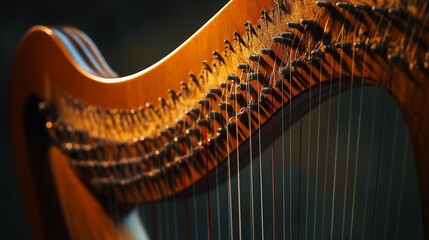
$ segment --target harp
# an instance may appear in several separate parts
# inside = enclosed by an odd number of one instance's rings
[[[151,67],[133,75],[118,77],[107,65],[92,42],[76,28],[35,26],[24,36],[15,58],[10,88],[10,119],[13,154],[33,235],[38,239],[121,239],[134,238],[171,239],[351,238],[428,238],[429,232],[429,103],[429,62],[428,1],[387,1],[382,4],[366,2],[253,1],[233,0],[178,49]],[[372,91],[381,91],[381,96],[374,96]]]

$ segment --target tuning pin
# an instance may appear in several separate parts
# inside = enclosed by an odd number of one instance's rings
[[[222,91],[220,89],[216,88],[210,88],[209,92],[217,95],[220,97],[222,96]]]
[[[255,61],[258,62],[261,58],[261,56],[257,54],[251,54],[253,55],[249,55],[248,59],[251,61]]]
[[[210,104],[209,101],[205,100],[206,99],[202,99],[198,101],[198,104],[202,106],[200,107],[206,108],[204,109],[208,109],[210,108]]]
[[[374,12],[384,15],[388,13],[388,11],[386,7],[384,6],[375,6],[372,8]]]
[[[261,90],[262,94],[268,95],[271,95],[273,92],[273,88],[268,87],[265,87]]]
[[[234,82],[232,83],[238,83],[236,84],[240,83],[240,80],[238,76],[234,74],[228,74],[227,76],[227,80]]]
[[[292,76],[294,71],[292,70],[294,69],[290,68],[287,64],[287,66],[281,67],[280,66],[278,72],[280,73],[278,74],[284,77],[284,79],[288,79]]]
[[[363,3],[358,3],[354,5],[355,8],[362,11],[367,11],[371,10],[371,6],[367,5],[369,4]]]
[[[246,90],[249,86],[249,84],[247,83],[241,83],[237,85],[237,90]]]
[[[210,136],[213,132],[213,128],[212,123],[211,125],[207,118],[201,118],[197,120],[197,124],[198,126],[207,128],[207,131],[208,129]]]
[[[264,75],[260,72],[251,72],[253,73],[248,73],[247,77],[247,81],[257,80],[262,83],[266,80],[265,79]]]
[[[311,56],[319,58],[323,58],[325,55],[325,54],[322,50],[318,49],[316,50],[312,50],[311,52]]]
[[[160,136],[164,137],[167,141],[172,138],[172,136],[168,130],[164,129],[159,131]]]
[[[287,32],[282,32],[281,35],[282,38],[293,39],[295,38],[295,34],[293,32],[289,31]]]
[[[165,99],[161,97],[159,97],[158,100],[160,104],[162,109],[165,111],[168,106],[168,105]]]
[[[395,8],[393,9],[392,9],[388,11],[390,15],[400,17],[402,18],[407,16],[407,11],[403,8]]]
[[[313,65],[315,65],[319,63],[320,63],[320,58],[314,56],[310,56],[308,57],[307,58],[307,62]]]
[[[374,43],[371,47],[372,52],[376,54],[383,55],[386,53],[387,49],[386,45],[383,43]]]
[[[346,42],[347,43],[344,43],[338,42],[334,44],[337,49],[341,49],[343,51],[347,51],[351,50],[351,44]]]
[[[261,50],[261,54],[267,55],[270,56],[275,53],[273,51],[271,48],[262,48]]]
[[[347,2],[338,2],[336,3],[337,7],[344,9],[346,9],[346,10],[353,6],[351,3]]]
[[[261,12],[261,19],[271,22],[272,21],[271,17],[267,14],[266,10],[261,10],[260,14]]]
[[[302,19],[300,20],[301,24],[308,26],[310,26],[314,24],[314,20],[310,19]]]
[[[212,73],[212,70],[208,62],[206,61],[208,60],[203,60],[202,63],[204,65],[203,69],[207,70],[209,73]]]
[[[258,111],[259,107],[260,109],[260,104],[258,103],[252,103],[248,105],[249,110],[252,111]]]
[[[199,108],[192,108],[186,111],[185,112],[186,115],[190,116],[192,120],[196,120],[200,115],[200,113],[201,113]]]
[[[280,1],[276,0],[274,2],[277,6],[278,10],[281,10],[286,11],[286,7],[285,4]]]
[[[232,101],[236,101],[241,107],[246,105],[247,103],[246,104],[246,99],[244,97],[241,93],[230,93],[227,98],[227,99]]]
[[[186,129],[186,134],[191,136],[195,136],[198,138],[196,139],[200,139],[202,138],[202,134],[200,130],[197,128],[190,128]]]
[[[160,117],[159,114],[159,112],[157,111],[152,103],[148,102],[147,104],[146,102],[146,108],[149,109],[149,110],[152,114],[152,116]]]
[[[210,99],[217,100],[216,96],[215,95],[215,94],[208,92],[210,93],[206,93],[205,96],[206,99]]]
[[[287,25],[288,27],[300,30],[302,29],[302,27],[299,22],[287,22]]]
[[[331,9],[332,7],[332,6],[331,2],[325,1],[316,1],[316,5],[321,8]]]
[[[284,80],[280,79],[278,79],[275,83],[275,87],[282,90],[283,91],[289,92],[287,87],[284,83]]]
[[[233,47],[232,46],[232,45],[229,40],[225,39],[224,42],[224,43],[228,45],[225,45],[225,48],[229,48],[232,52],[235,52]]]
[[[244,124],[245,127],[249,127],[248,124],[249,124],[248,119],[248,112],[247,112],[245,107],[242,107],[240,110],[240,111],[236,116],[237,119]]]
[[[208,119],[216,120],[222,127],[223,125],[226,121],[222,114],[220,112],[214,111],[212,111],[208,113],[207,116]]]
[[[177,119],[176,122],[176,129],[179,133],[182,129],[189,127],[190,125],[187,120],[183,119]]]
[[[194,86],[198,86],[196,87],[201,90],[201,88],[200,83],[194,73],[190,72],[189,74],[189,78],[191,78],[191,81],[196,85]]]
[[[366,43],[363,41],[360,41],[356,42],[353,44],[355,49],[365,49],[366,47]]]
[[[224,88],[229,89],[230,88],[230,84],[227,82],[223,82],[219,83],[219,88]]]
[[[258,62],[256,63],[263,68],[266,68],[267,64],[267,63],[263,57],[262,59],[262,56],[258,54],[253,54],[248,57],[250,61]]]
[[[183,81],[181,81],[180,84],[182,91],[186,96],[189,95],[190,90],[189,89],[189,88],[185,82]]]
[[[237,68],[241,70],[248,71],[250,67],[249,66],[247,63],[239,63],[237,66]]]
[[[402,58],[402,56],[400,52],[395,52],[397,53],[393,53],[388,55],[388,59],[392,62],[400,62]]]
[[[272,38],[273,42],[278,43],[285,44],[283,45],[288,45],[290,46],[292,42],[291,39],[285,38],[284,38],[281,36],[276,36]]]
[[[250,22],[245,22],[245,24],[244,24],[246,27],[246,31],[247,31],[252,34],[256,35],[255,29],[253,28]]]
[[[224,59],[223,58],[219,52],[215,50],[214,52],[213,50],[213,55],[214,59],[218,60],[220,63],[225,63]]]
[[[233,37],[234,35],[233,40],[238,41],[238,43],[242,44],[242,45],[246,46],[246,45],[243,39],[238,32],[234,32],[233,35]]]
[[[301,59],[295,59],[291,61],[291,66],[295,68],[299,68],[304,66],[305,64],[305,62]]]
[[[170,93],[170,97],[172,100],[174,105],[176,105],[176,104],[179,100],[179,98],[176,92],[172,89],[168,89],[169,95]]]
[[[333,50],[332,45],[328,44],[326,45],[324,45],[323,48],[323,52],[329,54],[327,53],[332,53]]]
[[[220,103],[219,104],[219,109],[221,110],[225,110],[227,113],[229,117],[234,116],[235,114],[235,112],[233,107],[230,103],[226,102],[222,102]]]

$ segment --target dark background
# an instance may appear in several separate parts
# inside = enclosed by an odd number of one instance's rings
[[[21,38],[32,25],[70,25],[78,28],[88,35],[94,42],[113,70],[122,76],[127,75],[140,71],[161,59],[176,48],[196,31],[219,10],[226,4],[227,0],[192,0],[170,1],[153,1],[149,2],[140,0],[126,1],[101,0],[95,1],[61,1],[48,0],[40,1],[23,0],[19,1],[1,1],[0,6],[0,24],[1,28],[0,49],[0,169],[0,239],[31,239],[29,228],[23,208],[10,149],[7,115],[9,78],[14,54]]]

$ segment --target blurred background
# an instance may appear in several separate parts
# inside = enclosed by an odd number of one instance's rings
[[[47,0],[37,1],[25,0],[23,1],[1,1],[0,6],[0,22],[1,28],[0,51],[0,172],[0,239],[31,239],[29,228],[23,208],[10,149],[7,114],[7,105],[9,78],[14,54],[22,37],[29,28],[34,25],[70,25],[78,28],[88,35],[94,42],[112,69],[120,75],[127,75],[140,71],[161,59],[176,48],[196,31],[229,1],[225,0],[186,0],[165,2],[136,0],[126,1],[101,0],[93,1],[76,0],[72,1],[61,1]]]

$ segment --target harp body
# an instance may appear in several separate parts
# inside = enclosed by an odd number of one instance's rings
[[[154,202],[180,194],[195,185],[204,190],[215,187],[209,177],[215,169],[230,166],[230,157],[241,147],[249,147],[248,138],[263,127],[284,118],[278,113],[288,106],[289,122],[293,123],[311,109],[340,92],[366,85],[383,89],[395,99],[408,125],[417,173],[424,233],[427,239],[429,228],[429,109],[428,47],[427,1],[404,4],[397,2],[388,2],[382,6],[366,3],[295,2],[249,1],[233,0],[186,42],[160,62],[134,75],[119,77],[109,68],[92,43],[79,31],[71,27],[51,28],[37,25],[28,31],[19,48],[14,64],[10,92],[10,117],[13,153],[32,231],[36,238],[58,238],[67,235],[75,239],[94,238],[106,239],[127,238],[127,229],[117,225],[106,209],[106,194],[126,210],[142,202]],[[115,149],[97,159],[97,152],[89,157],[85,155],[87,149],[95,149],[95,143]],[[138,145],[141,151],[121,150],[121,146]],[[124,172],[110,170],[121,167]]]

